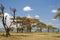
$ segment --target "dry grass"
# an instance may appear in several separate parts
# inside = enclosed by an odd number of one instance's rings
[[[11,36],[9,37],[2,36],[3,32],[0,32],[0,40],[60,40],[60,33],[49,33],[45,32],[41,33],[40,32],[34,33],[11,33]],[[4,34],[5,34],[5,33],[4,32]]]

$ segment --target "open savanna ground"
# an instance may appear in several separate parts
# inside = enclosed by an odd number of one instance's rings
[[[44,32],[40,33],[42,32],[38,32],[34,33],[36,32],[32,33],[16,33],[12,32],[11,35],[12,36],[6,37],[1,34],[5,34],[6,33],[0,32],[0,40],[60,40],[60,33],[52,33]]]

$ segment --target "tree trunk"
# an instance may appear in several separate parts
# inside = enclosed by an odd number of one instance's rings
[[[16,24],[17,30],[17,34],[19,32],[18,25],[19,24]]]
[[[20,32],[23,32],[23,28],[21,29],[22,31]]]
[[[54,28],[52,31],[54,32]]]
[[[31,33],[31,29],[30,27],[30,31]]]
[[[5,29],[7,38],[10,34],[9,31],[10,33],[10,31],[8,27],[7,25],[6,27],[6,20],[4,16],[4,7],[5,6],[1,5],[2,8],[1,9],[3,15],[2,20],[3,26]]]
[[[31,28],[27,28],[27,32],[31,32]]]
[[[6,23],[4,19],[4,12],[2,11],[3,16],[2,21],[3,26],[5,29],[6,32],[5,22]]]
[[[58,31],[59,33],[59,28]]]
[[[18,29],[17,27],[17,34],[19,30]]]
[[[49,27],[47,31],[49,32]]]
[[[10,30],[8,27],[6,30],[6,37],[10,36],[10,32],[9,34]]]
[[[31,27],[30,28],[29,26],[28,31],[31,32]]]
[[[40,27],[40,32],[42,32],[42,27]]]
[[[3,20],[5,19],[2,19],[3,25],[5,29],[6,33],[6,37],[10,36],[10,35],[9,31],[10,33],[10,29],[6,27],[6,25]]]
[[[10,30],[6,25],[4,21],[4,19],[2,19],[3,25],[5,29],[6,33],[6,37],[10,36],[10,32],[9,34]]]

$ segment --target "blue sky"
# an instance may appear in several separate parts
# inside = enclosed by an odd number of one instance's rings
[[[0,4],[1,2],[5,7],[5,12],[12,14],[12,13],[9,8],[11,7],[12,8],[16,8],[17,9],[16,14],[16,15],[21,16],[27,16],[25,15],[29,14],[33,17],[35,17],[35,15],[39,15],[40,18],[38,18],[44,22],[44,23],[48,24],[50,24],[48,23],[53,24],[57,26],[59,23],[60,25],[60,20],[52,20],[55,14],[56,16],[56,13],[53,13],[52,10],[57,9],[59,6],[60,8],[59,3],[60,5],[60,0],[0,0]],[[24,6],[25,7],[27,6],[32,7],[30,8],[34,10],[28,12],[24,11],[23,10]]]

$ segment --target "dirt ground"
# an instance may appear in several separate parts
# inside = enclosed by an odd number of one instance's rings
[[[3,33],[0,32],[0,40],[60,40],[60,33],[52,33],[44,32],[40,32],[28,33],[11,33],[11,36],[7,37],[1,35],[6,33],[1,32]]]

